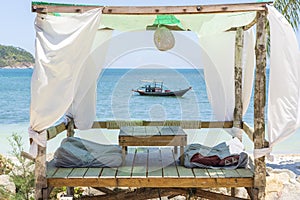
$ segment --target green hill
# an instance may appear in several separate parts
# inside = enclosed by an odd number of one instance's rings
[[[0,68],[6,67],[17,68],[25,68],[33,66],[35,61],[34,62],[34,58],[32,54],[21,48],[17,47],[0,45]]]

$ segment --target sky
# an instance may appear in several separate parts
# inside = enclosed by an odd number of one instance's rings
[[[31,12],[31,0],[10,0],[4,2],[0,8],[0,25],[1,29],[0,34],[0,45],[8,45],[22,48],[28,51],[34,55],[35,51],[34,44],[35,38],[34,21],[36,14]],[[98,5],[100,4],[105,5],[127,5],[129,1],[131,5],[172,5],[178,4],[176,5],[195,5],[204,3],[212,4],[225,3],[236,3],[236,0],[174,0],[167,0],[162,3],[158,0],[151,1],[135,0],[101,0],[103,1],[95,0],[49,0],[45,2],[60,3],[85,4]],[[300,32],[297,32],[297,36],[300,45]],[[240,2],[251,2],[251,0],[240,0]]]

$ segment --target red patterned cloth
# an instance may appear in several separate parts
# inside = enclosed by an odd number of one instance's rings
[[[209,166],[218,167],[228,166],[232,166],[237,164],[239,160],[239,155],[234,155],[226,157],[222,159],[215,155],[211,156],[204,156],[199,153],[197,153],[193,155],[190,161],[190,162],[194,162],[205,165]]]

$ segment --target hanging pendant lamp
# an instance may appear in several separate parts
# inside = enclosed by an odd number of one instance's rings
[[[154,36],[154,42],[157,49],[161,51],[165,51],[169,50],[173,48],[175,44],[175,39],[171,31],[167,28],[163,26],[159,26],[155,31]]]
[[[183,26],[182,25],[178,19],[173,15],[157,15],[155,20],[153,24],[146,27],[146,30],[155,30],[154,35],[154,42],[157,49],[161,51],[166,51],[172,49],[175,45],[175,38],[171,30],[180,31],[184,30]]]

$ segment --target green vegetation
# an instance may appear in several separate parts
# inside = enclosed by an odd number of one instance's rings
[[[1,156],[0,174],[5,174],[9,175],[11,181],[14,183],[16,191],[13,192],[6,190],[4,185],[0,185],[0,199],[19,200],[31,200],[35,198],[33,198],[34,186],[34,173],[33,171],[34,167],[34,163],[28,160],[21,156],[21,152],[23,151],[22,142],[22,137],[16,133],[13,133],[11,137],[8,138],[10,145],[12,148],[11,155],[17,159],[13,162],[5,157]]]
[[[23,150],[22,137],[16,133],[13,133],[11,137],[9,138],[9,142],[12,148],[12,150],[11,154],[15,157],[16,157],[19,163],[18,164],[14,164],[14,170],[11,171],[10,176],[11,179],[14,183],[16,187],[16,194],[13,194],[10,198],[10,199],[19,200],[29,200],[33,199],[34,185],[34,162],[27,159],[26,159],[20,155]]]
[[[13,166],[12,162],[8,159],[1,155],[0,156],[0,175],[7,175],[12,171],[13,167]],[[4,185],[0,185],[0,199],[9,199],[11,195],[11,193],[10,195],[6,189],[5,189]]]
[[[50,200],[55,200],[57,199],[57,195],[60,194],[67,194],[67,187],[55,187],[50,194],[49,199]],[[79,199],[84,196],[81,194],[85,191],[80,187],[75,187],[74,190],[74,197],[75,199]]]
[[[34,58],[31,53],[30,53],[25,50],[18,47],[8,46],[0,45],[0,67],[4,67],[8,66],[12,67],[23,66],[29,66],[33,64],[34,62]]]
[[[293,27],[296,31],[297,30],[300,22],[300,1],[298,0],[275,0],[274,2],[274,6],[280,11]]]
[[[5,174],[9,174],[11,171],[12,170],[13,166],[12,162],[8,159],[1,155],[0,156],[0,175]]]

